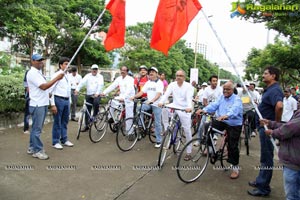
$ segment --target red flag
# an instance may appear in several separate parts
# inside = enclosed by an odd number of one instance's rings
[[[107,4],[106,9],[109,10],[112,16],[112,21],[109,28],[104,44],[105,49],[108,51],[124,46],[125,42],[125,14],[125,0],[109,0],[111,1]]]
[[[156,14],[155,20],[153,25],[151,42],[150,44],[151,48],[155,49],[162,52],[167,56],[168,55],[168,51],[171,47],[174,44],[186,33],[189,24],[201,9],[202,7],[198,0],[160,0],[160,2]]]

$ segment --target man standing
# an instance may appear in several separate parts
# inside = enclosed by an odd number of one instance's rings
[[[161,144],[161,134],[162,130],[161,119],[161,114],[162,110],[161,108],[157,106],[163,92],[163,88],[164,88],[162,81],[158,78],[158,71],[156,67],[151,67],[149,70],[149,79],[144,86],[141,91],[131,98],[132,100],[141,97],[145,92],[147,95],[148,99],[147,103],[142,105],[142,110],[147,111],[152,109],[154,114],[155,124],[155,131],[156,141],[155,148],[160,148]],[[143,121],[143,114],[141,114],[141,118]]]
[[[71,69],[71,73],[69,74],[68,75],[68,79],[71,86],[71,121],[77,121],[76,116],[76,109],[78,98],[78,96],[74,94],[74,92],[76,89],[78,85],[82,79],[82,77],[81,75],[77,73],[77,69],[76,67],[72,67]]]
[[[284,91],[283,107],[283,111],[281,121],[283,122],[287,122],[291,119],[293,115],[297,110],[297,101],[293,98],[291,94],[291,90],[288,88],[287,87]]]
[[[29,111],[32,117],[32,126],[30,134],[30,138],[29,147],[27,153],[32,155],[34,157],[43,160],[50,158],[45,152],[43,148],[43,144],[40,138],[45,118],[48,110],[49,100],[49,92],[46,90],[49,88],[56,83],[56,82],[64,77],[64,73],[60,73],[53,79],[49,82],[47,82],[45,77],[42,75],[41,70],[43,66],[43,62],[44,58],[38,54],[34,54],[32,57],[32,66],[27,75],[27,80],[30,93],[29,92],[30,102]]]
[[[200,114],[202,112],[215,113],[217,120],[212,122],[212,127],[222,131],[226,130],[228,134],[228,162],[233,165],[232,170],[230,177],[232,179],[237,179],[239,176],[239,152],[238,145],[241,132],[242,128],[243,118],[243,107],[242,102],[238,95],[234,94],[234,87],[233,82],[229,81],[223,85],[223,94],[217,101],[213,102],[204,108],[197,111],[197,114]]]
[[[194,93],[193,87],[191,84],[185,81],[186,75],[184,71],[179,69],[176,73],[176,81],[170,83],[165,93],[161,99],[158,105],[161,107],[168,99],[168,98],[172,93],[173,99],[172,107],[173,106],[181,109],[185,109],[185,113],[184,111],[176,111],[180,119],[186,138],[186,142],[188,142],[192,139],[191,128],[191,115],[192,107],[193,91]],[[186,156],[185,154],[185,159],[190,159],[191,157],[190,153],[191,155],[192,146],[188,146],[187,149]],[[163,121],[165,121],[164,118]]]
[[[69,119],[70,109],[70,93],[71,91],[69,82],[66,75],[64,78],[57,82],[52,88],[52,94],[50,100],[52,114],[53,112],[54,120],[52,130],[52,142],[53,148],[60,150],[64,149],[62,145],[69,147],[71,147],[74,145],[68,140],[67,133],[67,128]],[[52,77],[53,80],[58,74],[64,73],[67,67],[70,59],[62,56],[59,60],[59,69]]]
[[[98,73],[98,68],[99,68],[97,64],[93,64],[91,67],[91,73],[89,73],[82,79],[74,92],[75,95],[77,95],[81,88],[85,85],[86,87],[86,98],[85,96],[86,102],[87,102],[93,105],[94,106],[87,105],[88,112],[91,113],[92,108],[93,106],[93,114],[94,118],[98,113],[99,109],[100,98],[99,94],[101,93],[102,89],[104,86],[104,80],[102,75]],[[83,132],[88,130],[89,129],[88,124],[89,117],[87,113],[85,116],[85,126],[83,130],[82,129]]]
[[[24,91],[25,103],[24,120],[24,129],[23,127],[24,134],[28,134],[30,133],[29,130],[29,120],[30,116],[29,109],[29,100],[30,102],[29,94],[29,90],[27,81],[27,77],[28,69],[25,73],[24,80],[23,79]]]
[[[283,94],[281,89],[277,81],[279,80],[279,70],[272,66],[268,66],[270,67],[265,68],[264,72],[262,76],[263,81],[267,86],[263,95],[261,101],[258,108],[263,118],[266,119],[279,122],[281,121],[282,112],[283,108]],[[261,151],[260,160],[260,165],[261,167],[258,175],[255,181],[250,181],[248,184],[256,189],[248,190],[248,194],[252,196],[268,196],[271,191],[270,184],[272,177],[273,167],[274,147],[272,142],[270,138],[265,133],[265,129],[257,123],[260,140]]]
[[[208,84],[205,82],[203,82],[200,89],[199,90],[196,97],[196,101],[197,99],[200,104],[201,107],[203,104],[203,94],[205,89],[207,88]]]

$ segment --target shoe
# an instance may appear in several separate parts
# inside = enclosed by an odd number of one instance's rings
[[[237,170],[233,170],[230,176],[231,179],[237,179],[239,176],[239,171]]]
[[[257,186],[256,182],[254,181],[249,181],[248,184],[250,186],[256,188]]]
[[[218,136],[216,135],[214,135],[213,140],[218,140]]]
[[[49,159],[49,156],[44,152],[46,151],[42,150],[38,152],[31,155],[35,158],[37,158],[41,160],[45,160]]]
[[[186,154],[184,158],[185,161],[188,161],[192,159],[192,158],[191,154]]]
[[[57,144],[53,145],[53,148],[60,150],[64,149],[63,148],[63,146],[59,143],[55,143]]]
[[[31,133],[27,130],[23,132],[25,133],[23,134],[29,134]]]
[[[67,142],[63,143],[63,145],[69,147],[73,147],[75,145],[69,141],[65,141]]]
[[[266,194],[261,192],[260,190],[255,188],[256,189],[250,190],[247,191],[249,195],[254,196],[269,196],[269,193]]]
[[[72,118],[71,117],[71,121],[78,122],[78,119]]]
[[[34,152],[33,149],[29,148],[28,147],[27,154],[31,155],[35,153]]]
[[[199,141],[197,141],[192,145],[195,147],[199,147],[200,145]]]
[[[134,141],[136,137],[135,136],[133,133],[131,134],[129,134],[128,137],[128,141]]]
[[[114,122],[113,118],[109,118],[108,121],[108,123],[114,123]]]
[[[156,148],[160,148],[161,147],[161,143],[157,143],[153,146]]]
[[[256,137],[256,133],[254,131],[251,133],[251,137]]]
[[[83,128],[81,132],[87,132],[89,130],[89,126],[88,128],[87,126]]]

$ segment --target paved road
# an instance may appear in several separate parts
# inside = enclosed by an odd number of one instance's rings
[[[147,139],[138,142],[132,151],[124,153],[119,150],[115,143],[115,136],[109,131],[102,141],[96,144],[91,143],[85,132],[79,140],[75,140],[77,122],[69,122],[69,138],[76,145],[70,148],[66,147],[62,150],[56,150],[51,147],[51,133],[52,123],[45,125],[42,139],[50,159],[45,161],[36,159],[26,154],[27,147],[30,135],[24,135],[21,128],[4,129],[0,131],[0,200],[52,200],[56,199],[71,200],[105,200],[116,199],[123,200],[142,199],[146,200],[155,199],[168,200],[184,199],[237,200],[260,199],[247,195],[247,190],[251,188],[247,185],[248,181],[254,179],[258,172],[256,168],[259,164],[259,146],[257,137],[252,140],[250,156],[245,155],[245,148],[242,149],[240,162],[241,166],[240,178],[236,180],[228,179],[229,173],[213,169],[213,165],[209,164],[205,174],[197,181],[191,184],[184,184],[178,178],[176,172],[173,168],[176,162],[177,155],[170,156],[162,170],[153,169],[157,162],[158,152]],[[274,171],[271,185],[272,191],[270,199],[284,199],[284,195],[281,170]],[[277,159],[274,164],[279,167]],[[147,168],[138,169],[144,166]]]

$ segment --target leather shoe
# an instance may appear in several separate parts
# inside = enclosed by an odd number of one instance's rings
[[[239,176],[239,172],[237,171],[232,171],[231,175],[230,176],[231,179],[237,179]]]
[[[256,188],[257,186],[256,182],[254,181],[249,181],[248,184],[250,186]]]
[[[81,132],[85,132],[89,130],[89,126],[88,128],[87,126],[83,128]]]
[[[252,189],[254,190],[249,190],[247,191],[249,195],[254,196],[269,196],[269,193],[265,194],[263,193],[258,189]]]
[[[74,118],[71,118],[71,122],[72,121],[78,122],[78,120]]]

